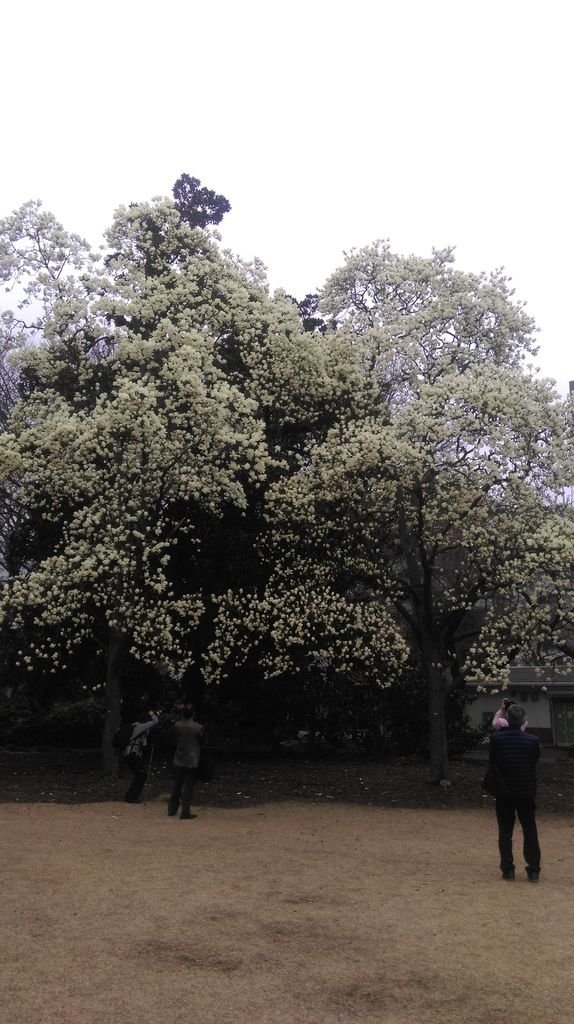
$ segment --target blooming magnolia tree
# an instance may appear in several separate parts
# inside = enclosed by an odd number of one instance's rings
[[[454,271],[450,253],[435,253],[431,260],[403,259],[392,254],[385,244],[352,255],[323,291],[323,311],[352,342],[366,374],[378,384],[369,416],[333,429],[313,453],[303,473],[275,483],[268,497],[280,573],[286,587],[305,561],[321,564],[335,590],[394,613],[381,619],[391,664],[405,641],[428,680],[431,777],[435,782],[448,779],[445,710],[446,695],[466,676],[504,677],[509,660],[537,639],[549,639],[548,603],[540,597],[552,573],[571,594],[574,533],[570,511],[552,503],[561,485],[563,414],[551,385],[530,375],[522,363],[532,351],[532,324],[499,274],[487,279]],[[564,613],[552,603],[554,639],[564,625]]]
[[[4,486],[36,524],[49,527],[50,544],[30,558],[4,586],[1,604],[2,619],[17,631],[32,619],[35,631],[29,649],[21,655],[31,668],[40,660],[56,670],[89,633],[107,636],[107,719],[103,745],[107,769],[112,765],[111,737],[120,719],[122,658],[128,650],[142,660],[164,663],[176,677],[210,645],[214,631],[209,625],[214,590],[224,588],[230,568],[217,561],[221,580],[213,572],[219,524],[250,519],[256,535],[263,493],[269,480],[298,468],[309,438],[320,436],[339,411],[361,405],[361,377],[345,364],[345,343],[332,348],[302,331],[296,307],[283,295],[270,299],[263,285],[261,268],[245,266],[219,250],[214,237],[190,225],[175,203],[167,200],[120,209],[107,236],[108,249],[101,262],[36,204],[29,204],[1,224],[3,278],[21,295],[18,312],[3,318],[5,336],[13,345],[30,336],[35,344],[22,345],[16,355],[22,396],[0,441],[0,468]],[[60,625],[61,650],[53,639],[55,625]],[[251,536],[248,551],[253,558],[258,544]]]

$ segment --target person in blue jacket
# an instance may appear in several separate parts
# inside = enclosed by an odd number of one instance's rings
[[[516,816],[519,820],[523,833],[523,849],[528,880],[532,882],[538,882],[541,868],[541,855],[535,815],[536,807],[535,803],[537,782],[536,768],[540,755],[540,746],[537,736],[521,730],[526,716],[524,710],[519,704],[511,704],[506,711],[508,727],[494,732],[490,737],[489,756],[490,763],[496,767],[498,778],[496,797],[496,813],[498,825],[498,842],[500,854],[500,867],[503,879],[512,881],[515,877],[512,840]]]

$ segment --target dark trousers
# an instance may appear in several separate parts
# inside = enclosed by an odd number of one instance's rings
[[[535,818],[535,804],[534,799],[519,800],[509,797],[496,797],[496,813],[498,825],[500,860],[500,867],[503,872],[514,868],[512,845],[512,839],[516,815],[523,831],[523,851],[527,869],[539,871],[541,855]]]
[[[181,817],[188,817],[190,814],[190,810],[198,769],[195,767],[174,766],[174,778],[172,790],[168,805],[168,815],[176,815],[181,800]]]
[[[146,783],[148,770],[148,765],[143,757],[133,754],[125,756],[125,761],[133,775],[133,778],[124,798],[126,802],[137,802]]]

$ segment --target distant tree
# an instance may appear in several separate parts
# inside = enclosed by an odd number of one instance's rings
[[[4,339],[0,343],[0,433],[4,431],[7,427],[12,410],[18,397],[18,381],[17,376],[9,360],[11,345]],[[7,574],[6,551],[8,538],[16,526],[18,515],[11,497],[10,488],[0,483],[0,576]]]
[[[12,410],[18,397],[18,378],[16,373],[10,362],[10,346],[5,344],[0,350],[0,431],[5,429]]]
[[[228,200],[223,196],[201,185],[200,180],[185,173],[178,178],[173,187],[172,192],[176,206],[182,218],[190,227],[199,228],[204,228],[211,224],[219,224],[226,213],[230,212],[231,206]]]
[[[319,315],[319,293],[307,293],[303,299],[297,302],[301,317],[303,329],[309,332],[319,332],[323,334],[326,332],[328,325],[324,318]]]

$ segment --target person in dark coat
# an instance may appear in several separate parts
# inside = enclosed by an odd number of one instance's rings
[[[523,831],[523,849],[528,880],[537,883],[540,875],[541,856],[535,816],[536,778],[536,767],[540,754],[540,746],[537,736],[520,730],[525,718],[524,708],[513,703],[507,710],[508,727],[493,733],[490,738],[489,761],[498,771],[498,780],[496,796],[496,810],[502,879],[513,880],[515,876],[512,839],[515,822],[517,816]]]
[[[181,801],[181,810],[180,819],[191,819],[191,803],[198,772],[199,763],[204,734],[204,729],[195,719],[195,710],[193,704],[185,703],[181,708],[181,719],[175,723],[174,728],[176,748],[173,761],[174,777],[173,787],[168,804],[168,813],[171,817],[176,815]]]

